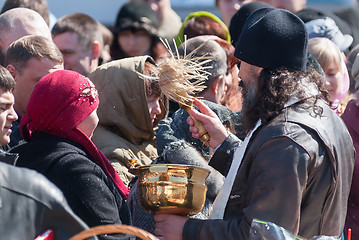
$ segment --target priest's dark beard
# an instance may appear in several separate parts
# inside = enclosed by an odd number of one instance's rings
[[[308,83],[310,82],[315,84],[324,99],[327,99],[327,92],[325,89],[324,82],[319,73],[314,70],[309,70],[305,72],[299,71],[277,70],[270,70],[264,69],[261,73],[258,79],[258,84],[246,87],[242,85],[243,106],[242,104],[243,122],[243,127],[246,134],[255,126],[256,122],[260,119],[263,125],[280,114],[288,100],[295,96],[299,97],[304,96],[307,90],[300,80],[304,78],[308,79]],[[315,107],[316,99],[321,96],[310,99],[304,101],[306,102],[310,102],[311,106]]]
[[[257,119],[250,118],[253,115],[248,113],[254,110],[257,103],[258,95],[257,91],[258,87],[254,84],[251,85],[247,87],[242,84],[241,83],[242,91],[241,89],[242,95],[242,104],[243,122],[243,126],[246,134],[247,133],[251,130],[254,121],[258,121],[259,117],[259,115]]]

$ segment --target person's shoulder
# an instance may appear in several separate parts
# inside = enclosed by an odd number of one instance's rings
[[[65,173],[56,173],[56,168],[60,168],[66,170],[65,172],[70,173],[79,171],[82,172],[90,171],[98,166],[93,160],[89,153],[80,145],[70,141],[62,141],[57,144],[55,149],[49,153],[46,157],[47,161],[49,161],[56,165],[52,169],[52,173],[60,176]]]
[[[257,136],[257,140],[264,142],[267,140],[271,140],[275,138],[280,139],[287,139],[298,143],[302,146],[307,146],[308,148],[312,145],[318,145],[315,143],[322,141],[328,146],[331,146],[336,140],[336,136],[342,136],[343,139],[348,139],[349,134],[347,134],[343,123],[338,115],[323,101],[319,99],[315,104],[300,104],[286,108],[283,112],[263,126],[258,132]]]
[[[312,117],[309,108],[305,108],[298,110],[298,108],[292,106],[292,107],[285,108],[282,112],[268,122],[261,125],[257,131],[255,131],[254,136],[253,142],[260,146],[268,141],[274,141],[279,142],[288,141],[301,142],[303,138],[309,134],[308,129],[310,129],[309,125],[306,123],[312,121]]]
[[[36,171],[25,168],[18,167],[3,163],[0,162],[0,187],[10,190],[15,193],[23,195],[33,199],[36,201],[40,202],[50,208],[55,203],[61,203],[65,201],[62,192],[52,183],[44,176]]]
[[[48,147],[48,150],[49,154],[62,155],[81,155],[85,157],[88,157],[88,155],[84,148],[79,144],[73,141],[61,137],[48,134],[39,134],[34,140],[34,141],[29,142],[29,144],[33,143],[34,145],[36,144],[38,149],[40,146],[40,152],[44,151],[44,148]],[[29,145],[30,149],[34,147],[34,146]]]
[[[27,167],[31,166],[36,165],[35,162],[38,163],[42,162],[41,168],[55,164],[62,164],[68,161],[75,159],[83,160],[84,161],[89,158],[89,155],[81,145],[69,140],[59,137],[47,134],[36,134],[36,136],[33,136],[30,142],[25,143],[15,147],[10,150],[10,152],[15,153],[19,153],[18,165]],[[25,161],[27,163],[24,165]]]

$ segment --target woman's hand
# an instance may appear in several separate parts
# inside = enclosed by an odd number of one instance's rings
[[[221,145],[223,141],[227,138],[229,134],[224,126],[218,117],[208,106],[196,99],[194,99],[194,104],[198,107],[201,112],[196,111],[198,110],[193,109],[191,113],[194,118],[202,122],[205,128],[210,136],[210,142],[204,142],[205,144],[214,149]],[[195,139],[200,137],[199,133],[198,128],[194,126],[194,122],[192,118],[188,116],[187,122],[190,126],[190,131]]]

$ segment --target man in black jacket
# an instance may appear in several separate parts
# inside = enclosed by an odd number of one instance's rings
[[[208,146],[217,149],[209,164],[226,176],[224,184],[214,203],[210,220],[199,220],[170,215],[155,215],[156,227],[155,233],[164,239],[249,239],[251,226],[253,219],[272,222],[288,230],[294,234],[309,238],[317,235],[340,236],[343,230],[354,163],[354,151],[352,141],[346,127],[340,119],[321,98],[327,94],[322,77],[314,70],[306,70],[307,54],[307,33],[304,23],[296,16],[288,11],[279,9],[262,8],[249,15],[237,43],[235,55],[241,62],[239,75],[243,89],[243,124],[248,135],[239,148],[240,141],[227,132],[213,112],[200,102],[194,101],[202,113],[192,110],[193,117],[203,122],[211,138]],[[198,129],[193,126],[193,120],[187,119],[193,136],[198,138]]]

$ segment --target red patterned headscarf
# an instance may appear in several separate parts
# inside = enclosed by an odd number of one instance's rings
[[[58,70],[45,76],[36,84],[27,106],[27,113],[21,118],[20,130],[23,137],[26,141],[30,141],[32,134],[40,132],[58,136],[68,139],[83,146],[91,156],[96,164],[100,166],[107,176],[111,178],[124,198],[127,199],[130,190],[124,184],[108,160],[104,155],[93,143],[77,126],[98,107],[99,103],[98,93],[93,83],[87,78],[76,72],[67,70]]]

